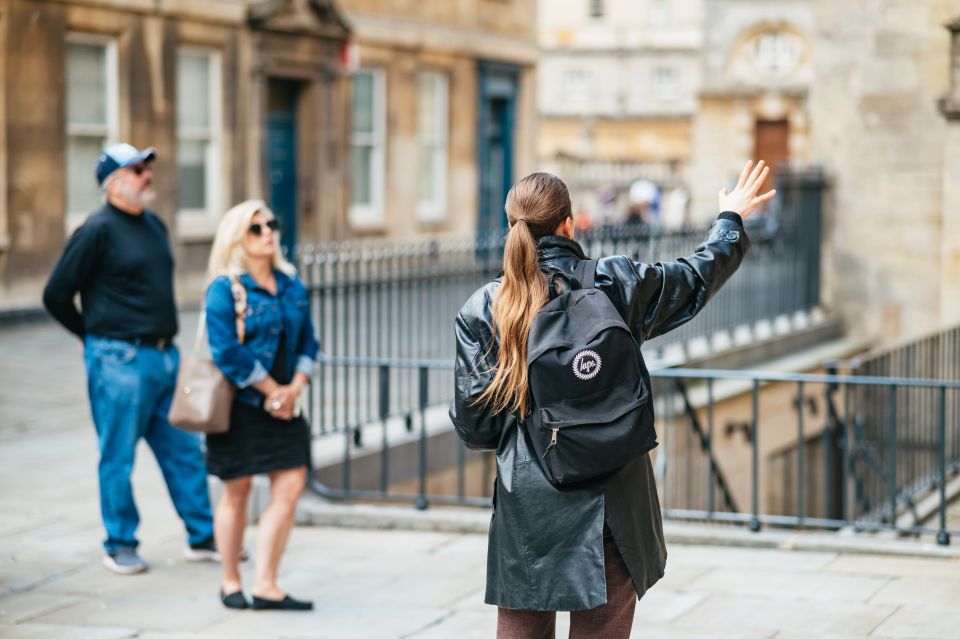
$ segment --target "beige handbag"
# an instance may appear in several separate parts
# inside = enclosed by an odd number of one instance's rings
[[[175,390],[168,416],[170,424],[186,431],[212,433],[225,433],[229,428],[231,410],[236,388],[219,369],[210,357],[201,353],[204,342],[206,313],[205,308],[200,315],[197,335],[192,355],[181,364]],[[234,302],[237,336],[240,343],[244,343],[245,333],[244,315],[246,311],[246,291],[238,277],[231,277],[231,286]]]

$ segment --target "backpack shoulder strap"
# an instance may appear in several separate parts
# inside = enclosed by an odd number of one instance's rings
[[[574,275],[581,289],[586,289],[595,288],[595,276],[598,260],[583,260],[578,263],[574,271]]]

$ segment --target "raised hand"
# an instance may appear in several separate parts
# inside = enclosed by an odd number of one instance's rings
[[[776,190],[771,190],[761,196],[757,196],[757,192],[764,183],[769,173],[769,168],[762,159],[753,168],[753,160],[747,162],[734,189],[728,193],[725,188],[719,191],[719,210],[737,212],[744,220],[759,206],[773,199],[776,194]]]

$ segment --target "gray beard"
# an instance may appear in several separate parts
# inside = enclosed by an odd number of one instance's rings
[[[130,203],[140,207],[145,208],[151,204],[156,199],[156,193],[154,189],[150,188],[140,192],[136,192],[134,186],[127,184],[121,184],[118,193],[120,198]]]

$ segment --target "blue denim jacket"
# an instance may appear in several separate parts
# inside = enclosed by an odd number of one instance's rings
[[[251,386],[266,378],[273,367],[282,326],[285,336],[287,375],[292,376],[296,372],[312,375],[319,346],[314,334],[307,291],[297,277],[274,270],[278,291],[274,296],[257,284],[249,274],[240,275],[240,280],[247,292],[247,309],[245,315],[245,341],[241,344],[237,338],[234,304],[230,281],[227,276],[219,276],[211,282],[205,296],[207,329],[212,357],[217,366],[238,388],[237,399],[251,405],[262,406],[265,396]]]

